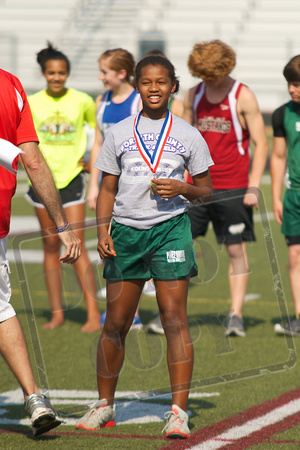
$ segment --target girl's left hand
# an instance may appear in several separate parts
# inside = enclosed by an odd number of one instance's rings
[[[181,181],[176,180],[167,178],[163,178],[159,179],[157,178],[150,180],[155,183],[157,187],[157,194],[161,196],[163,198],[172,198],[182,194],[182,190],[183,184]]]
[[[108,233],[105,233],[105,234],[99,237],[98,241],[97,250],[100,256],[100,258],[104,260],[116,256],[116,253],[114,249],[114,245],[113,241],[111,237]]]
[[[78,161],[78,165],[82,167],[82,171],[89,173],[90,173],[90,163],[89,161],[87,162],[84,161],[84,157],[83,157]]]

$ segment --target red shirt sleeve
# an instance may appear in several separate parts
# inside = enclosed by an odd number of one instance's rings
[[[21,144],[25,142],[39,142],[35,129],[31,112],[28,100],[22,85],[19,80],[15,78],[14,81],[16,92],[20,106],[23,101],[20,120],[17,130],[17,145]]]

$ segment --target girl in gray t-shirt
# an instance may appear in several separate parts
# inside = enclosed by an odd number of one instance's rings
[[[158,56],[149,56],[141,60],[136,67],[136,84],[142,100],[143,108],[140,114],[129,117],[111,128],[95,164],[103,173],[100,191],[97,202],[98,238],[98,251],[105,264],[104,275],[107,280],[107,311],[106,320],[98,344],[97,377],[99,392],[99,399],[88,413],[77,421],[76,427],[90,430],[114,425],[115,414],[113,403],[118,376],[124,359],[125,339],[131,325],[145,281],[153,277],[155,283],[158,306],[167,341],[168,364],[172,395],[172,409],[167,415],[167,423],[164,429],[168,438],[187,438],[191,435],[188,425],[187,404],[193,366],[193,347],[187,320],[187,298],[189,278],[197,273],[189,220],[185,213],[189,201],[201,201],[212,192],[209,169],[213,163],[206,144],[198,131],[181,119],[168,112],[168,102],[170,95],[178,91],[179,85],[173,65],[165,58]],[[185,182],[184,177],[185,170],[189,171],[194,181],[193,185]]]

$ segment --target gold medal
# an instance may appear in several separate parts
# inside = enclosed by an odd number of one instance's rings
[[[151,194],[154,196],[157,196],[158,195],[157,190],[157,186],[155,182],[151,181],[149,186]]]

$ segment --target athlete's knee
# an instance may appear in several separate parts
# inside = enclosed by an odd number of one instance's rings
[[[105,337],[116,343],[117,347],[121,342],[123,344],[125,340],[127,334],[130,328],[131,323],[130,325],[126,319],[122,317],[120,318],[107,316],[105,322],[103,329],[103,333]]]
[[[240,275],[249,273],[249,270],[247,254],[245,248],[242,244],[237,244],[235,245],[231,245],[227,246],[227,250],[231,265],[232,271],[231,275]]]
[[[187,328],[188,326],[187,318],[180,314],[178,310],[170,310],[162,313],[162,317],[161,322],[166,334],[176,334],[181,333],[181,330]]]
[[[300,265],[300,245],[291,245],[293,246],[289,246],[289,254],[290,266],[292,267],[296,267]]]
[[[118,349],[122,348],[124,344],[124,338],[122,338],[122,333],[120,333],[117,329],[113,329],[108,326],[109,325],[104,325],[100,340],[102,341],[102,344],[104,342],[112,344]]]
[[[53,254],[54,253],[56,253],[60,252],[61,241],[60,240],[57,236],[48,236],[50,237],[45,237],[43,240],[43,244],[45,252]]]
[[[245,258],[245,250],[243,245],[241,244],[229,244],[231,245],[227,245],[227,252],[230,259],[234,259]]]

